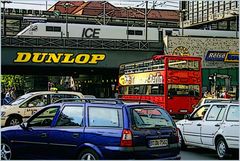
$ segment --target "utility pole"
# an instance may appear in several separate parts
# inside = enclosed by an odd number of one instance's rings
[[[106,22],[106,2],[103,2],[103,21],[104,21],[103,23],[105,26]]]
[[[6,1],[1,1],[3,4],[3,36],[5,37],[6,33],[6,29],[5,31],[6,26],[5,15],[5,4],[7,3],[11,3],[13,2],[9,1],[4,0]]]
[[[74,5],[68,2],[65,2],[63,5],[64,9],[65,7],[66,21],[66,37],[69,37],[68,26],[68,8],[75,6]]]
[[[183,10],[180,10],[180,16],[181,22],[182,36],[184,36],[184,15],[185,9],[181,9]]]
[[[148,5],[148,1],[145,1],[146,5],[145,10],[145,39],[147,42],[147,35],[148,37],[147,30],[147,21],[148,11],[147,13]]]
[[[129,26],[129,6],[127,9],[127,40],[129,40],[129,32],[128,34]]]

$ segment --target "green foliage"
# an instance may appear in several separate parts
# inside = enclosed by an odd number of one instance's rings
[[[6,88],[15,87],[17,89],[19,89],[20,87],[20,89],[24,87],[24,77],[20,75],[1,75],[1,87],[2,89]]]

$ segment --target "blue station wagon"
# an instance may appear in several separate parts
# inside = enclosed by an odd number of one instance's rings
[[[88,160],[111,159],[180,159],[180,148],[177,128],[174,122],[168,113],[162,108],[156,105],[150,103],[136,102],[126,102],[115,99],[94,99],[86,101],[78,102],[65,102],[53,104],[47,106],[35,114],[25,122],[19,125],[7,127],[1,129],[1,159],[5,160],[10,159],[79,159]]]

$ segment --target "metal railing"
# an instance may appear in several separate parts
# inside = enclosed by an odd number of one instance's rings
[[[2,37],[1,40],[1,44],[3,48],[6,47],[25,47],[46,48],[52,48],[81,49],[106,50],[104,49],[111,50],[122,50],[153,51],[159,51],[163,48],[163,44],[159,42],[151,41],[146,41],[128,40],[124,40],[102,39],[89,39],[67,38],[61,38],[39,37],[34,37],[36,38],[28,37]]]
[[[15,18],[17,19],[21,18],[25,16],[31,16],[36,17],[47,18],[49,22],[60,22],[65,21],[66,15],[62,14],[56,17],[52,11],[33,10],[27,9],[23,9],[5,8],[5,14],[6,18],[11,18],[11,19]],[[107,17],[107,24],[114,25],[119,25],[129,23],[129,25],[135,24],[137,26],[144,26],[144,19],[133,18],[129,17],[130,18],[122,17],[124,18],[118,17]],[[98,16],[78,15],[68,15],[68,19],[70,23],[81,23],[85,22],[86,23],[93,23],[98,24],[102,21],[103,17],[102,16]],[[162,20],[148,19],[148,23],[149,27],[168,27],[175,28],[179,27],[179,22],[175,20]],[[1,11],[3,15],[3,8],[1,8]]]

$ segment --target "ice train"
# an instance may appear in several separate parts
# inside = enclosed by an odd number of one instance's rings
[[[66,23],[52,23],[48,22],[46,23],[34,23],[30,25],[17,34],[17,37],[23,37],[27,36],[34,37],[69,37],[73,38],[94,39],[106,39],[141,40],[146,40],[145,27],[120,26],[100,25],[80,24],[76,24],[68,23],[66,26]],[[164,36],[182,36],[182,29],[162,28],[157,28],[147,27],[147,41],[161,41]],[[184,29],[184,36],[210,37],[236,37],[236,31],[231,31],[209,30],[188,29]],[[65,31],[68,30],[68,33]]]

